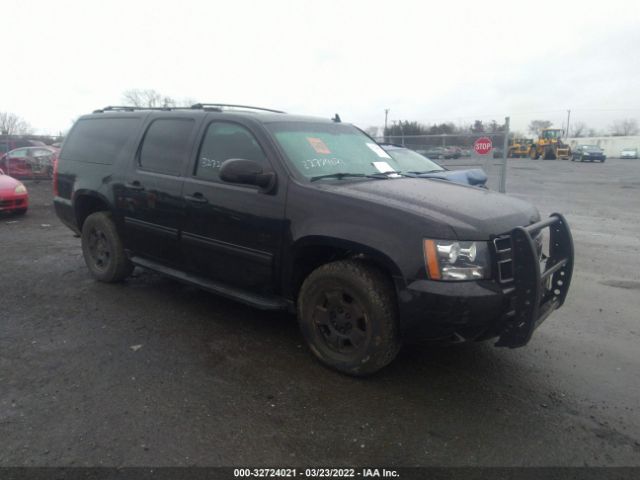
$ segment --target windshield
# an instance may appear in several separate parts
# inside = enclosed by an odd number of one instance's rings
[[[384,172],[401,170],[390,155],[366,135],[353,126],[339,123],[281,122],[265,125],[273,134],[286,155],[289,162],[298,172],[308,178],[339,173],[350,173],[367,175]]]
[[[386,151],[388,152],[396,162],[402,172],[417,172],[440,171],[444,171],[444,168],[420,154],[412,150],[403,148],[392,148]]]
[[[599,150],[599,147],[596,145],[584,145],[583,144],[582,149],[589,150]]]
[[[555,139],[560,137],[560,130],[546,130],[542,132],[542,137],[546,139]]]

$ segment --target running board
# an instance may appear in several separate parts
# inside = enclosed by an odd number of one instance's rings
[[[285,310],[289,308],[289,303],[285,300],[276,296],[268,296],[257,294],[210,280],[199,276],[184,272],[144,258],[135,256],[130,258],[131,262],[135,265],[155,271],[161,274],[179,281],[196,286],[210,292],[248,305],[263,310]]]

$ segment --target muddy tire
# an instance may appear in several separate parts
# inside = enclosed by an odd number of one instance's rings
[[[343,373],[356,376],[372,374],[389,364],[396,356],[400,348],[395,290],[389,278],[373,266],[361,261],[337,261],[319,267],[308,276],[301,287],[298,299],[298,319],[303,336],[315,356],[324,364]]]
[[[121,240],[110,212],[96,212],[87,217],[82,228],[82,249],[85,262],[93,277],[100,281],[109,283],[121,281],[132,273],[133,266],[125,254]]]

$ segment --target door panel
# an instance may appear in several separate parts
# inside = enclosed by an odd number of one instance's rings
[[[271,167],[262,148],[253,135],[245,126],[223,121],[211,123],[207,128],[192,171],[185,180],[182,197],[187,204],[187,217],[182,235],[182,245],[191,270],[209,278],[263,293],[272,293],[275,287],[274,268],[281,244],[284,213],[284,190],[264,195],[258,188],[223,183],[218,176],[219,168],[224,161],[231,158],[245,158],[263,163],[265,171],[271,171]]]
[[[183,262],[179,241],[186,214],[186,203],[182,196],[184,178],[183,171],[190,157],[196,134],[197,122],[194,118],[182,118],[173,116],[166,118],[153,118],[149,124],[136,156],[135,161],[123,185],[120,185],[117,199],[124,225],[125,239],[125,246],[136,254],[152,258],[166,264],[180,266]]]

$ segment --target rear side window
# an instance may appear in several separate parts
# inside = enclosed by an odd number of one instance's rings
[[[64,147],[61,153],[61,158],[77,161],[110,165],[114,162],[130,138],[134,133],[140,120],[136,117],[129,118],[110,118],[80,119],[73,128],[69,136],[64,143]]]
[[[190,139],[195,123],[193,119],[159,119],[152,122],[147,131],[140,151],[139,162],[141,168],[154,172],[175,175],[180,173],[182,163],[186,160],[189,151]]]
[[[195,172],[196,177],[212,181],[219,181],[219,171],[223,162],[229,159],[244,159],[253,160],[267,167],[266,155],[253,135],[243,126],[227,122],[216,122],[209,125],[201,146]]]

